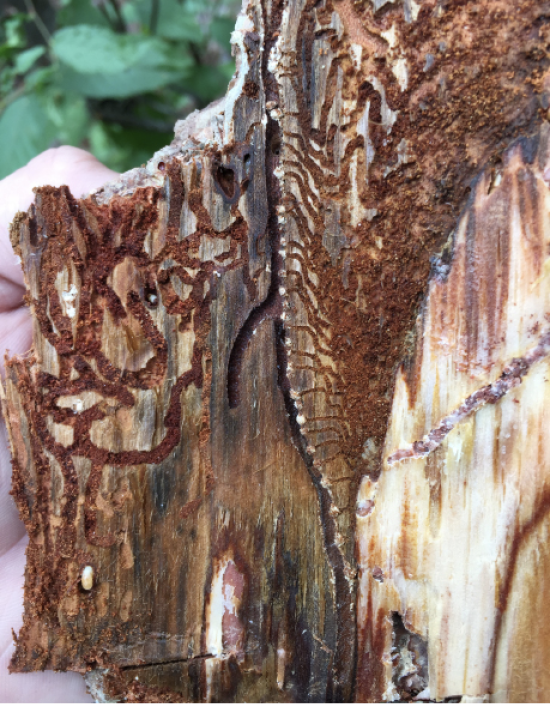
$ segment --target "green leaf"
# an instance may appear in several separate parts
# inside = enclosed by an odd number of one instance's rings
[[[54,127],[56,132],[56,141],[62,144],[77,146],[85,139],[89,128],[90,118],[85,99],[80,96],[52,89],[44,92],[41,96],[41,100],[48,119]]]
[[[54,52],[61,62],[75,71],[81,73],[100,73],[117,74],[136,65],[147,51],[150,43],[148,37],[144,40],[135,36],[118,35],[106,28],[88,25],[79,25],[58,30],[53,37],[52,46]]]
[[[5,20],[3,24],[6,38],[5,45],[11,48],[23,48],[26,44],[25,29],[25,25],[29,18],[27,14],[23,13],[18,13]]]
[[[204,34],[203,29],[198,22],[196,13],[189,10],[186,6],[176,0],[162,0],[160,3],[160,9],[157,27],[157,34],[168,39],[179,40],[183,39],[197,43],[204,40]]]
[[[210,34],[224,49],[228,50],[230,46],[230,37],[235,28],[235,17],[215,17],[210,26]]]
[[[59,28],[82,24],[109,27],[109,22],[97,5],[89,0],[65,0],[64,5],[59,11],[56,18],[56,23]]]
[[[55,127],[49,119],[40,100],[35,95],[27,95],[14,100],[5,110],[0,118],[0,178],[3,178],[17,169],[23,166],[32,158],[51,146],[54,142],[56,135]]]
[[[28,91],[36,89],[39,90],[51,84],[55,79],[58,72],[54,67],[50,66],[40,67],[28,73],[25,79],[25,85]]]
[[[89,97],[102,98],[124,98],[165,86],[186,76],[193,64],[192,59],[184,55],[173,56],[174,49],[160,38],[135,35],[119,35],[108,29],[95,26],[80,25],[61,29],[55,33],[52,43],[52,49],[62,65],[62,83],[65,88]]]
[[[234,61],[217,67],[209,66],[199,66],[195,68],[192,75],[182,83],[184,89],[199,99],[203,105],[208,103],[224,94],[227,89],[228,83],[233,75],[235,67]]]
[[[151,70],[146,68],[129,69],[116,75],[102,74],[82,74],[67,68],[63,68],[60,77],[61,85],[65,89],[87,97],[102,99],[110,98],[123,99],[156,89],[172,82],[178,78],[172,72]]]
[[[2,103],[11,101],[11,95],[15,88],[15,78],[12,71],[7,67],[0,71],[0,98],[2,99]]]
[[[45,54],[46,50],[45,46],[36,46],[18,54],[15,58],[14,65],[16,75],[25,74],[32,67],[39,58]]]
[[[189,3],[181,0],[159,0],[158,15],[154,34],[161,37],[174,40],[185,40],[199,43],[204,40],[204,33],[202,27],[197,20],[197,12],[188,6]],[[132,0],[121,7],[126,23],[139,26],[144,33],[149,35],[152,11],[152,0]],[[205,0],[207,6],[210,0]],[[203,2],[202,9],[206,6]]]
[[[91,152],[104,164],[116,171],[124,171],[141,165],[151,158],[154,152],[169,143],[173,136],[172,132],[166,133],[154,132],[144,129],[123,128],[119,125],[105,123],[97,121],[92,126],[89,132],[89,147]]]

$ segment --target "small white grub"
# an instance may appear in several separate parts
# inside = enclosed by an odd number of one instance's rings
[[[82,570],[80,582],[83,589],[87,591],[91,590],[94,584],[94,574],[93,567],[87,564]]]

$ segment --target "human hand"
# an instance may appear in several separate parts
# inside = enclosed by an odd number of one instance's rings
[[[0,371],[3,378],[5,350],[11,355],[27,353],[31,345],[31,320],[28,308],[23,305],[24,284],[21,268],[13,252],[9,238],[9,225],[17,211],[26,211],[34,198],[32,187],[44,185],[68,185],[76,198],[114,178],[118,175],[101,164],[89,153],[70,146],[46,151],[0,182]],[[74,673],[41,672],[9,675],[8,668],[13,651],[12,629],[17,633],[22,624],[26,537],[25,529],[9,492],[11,485],[11,461],[5,426],[1,420],[0,428],[0,702],[92,702],[86,691],[83,678]]]

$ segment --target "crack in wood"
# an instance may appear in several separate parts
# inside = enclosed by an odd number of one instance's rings
[[[214,658],[220,659],[226,659],[230,657],[231,653],[226,656],[216,656],[210,653],[205,654],[187,658],[178,658],[161,661],[152,662],[136,665],[128,665],[119,667],[121,671],[135,670],[139,670],[165,666],[165,665],[182,664],[193,662],[201,661]]]

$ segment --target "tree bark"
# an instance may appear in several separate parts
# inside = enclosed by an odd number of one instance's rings
[[[37,189],[36,203],[12,225],[12,242],[22,261],[34,323],[34,345],[29,357],[8,361],[3,406],[13,453],[13,493],[29,534],[23,624],[11,670],[70,669],[85,673],[93,694],[102,701],[365,701],[457,698],[502,701],[545,701],[550,643],[544,626],[549,580],[550,444],[544,441],[550,402],[549,208],[550,2],[535,0],[402,0],[247,0],[232,35],[238,66],[225,98],[176,126],[175,140],[147,164],[78,202],[65,187]]]

